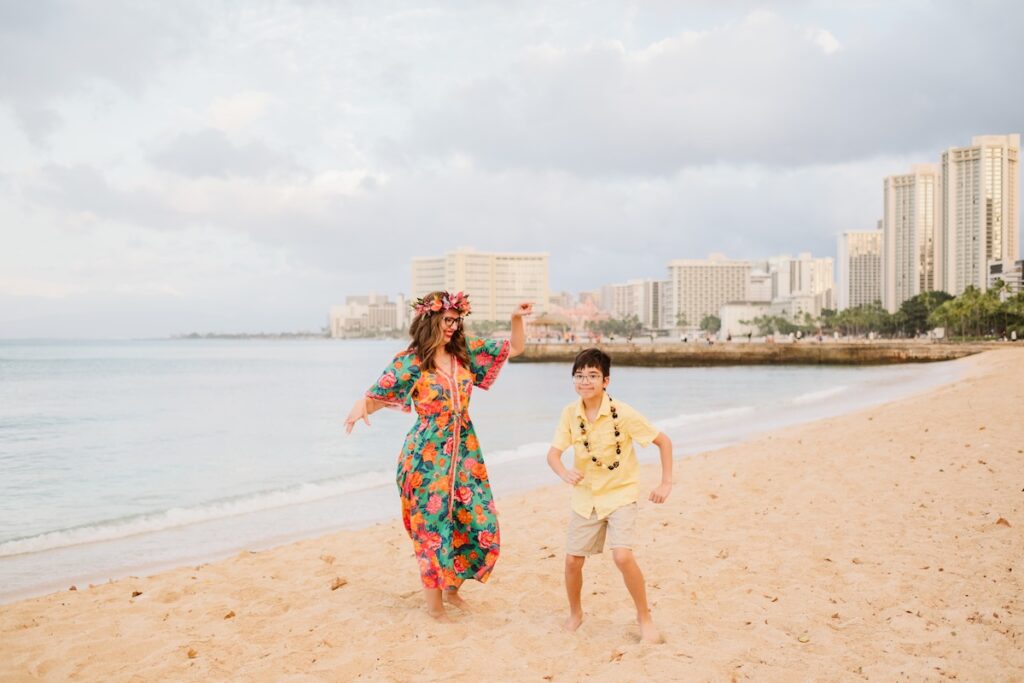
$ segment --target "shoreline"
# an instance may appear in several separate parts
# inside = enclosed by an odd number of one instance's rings
[[[371,473],[383,476],[383,483],[307,500],[261,508],[103,538],[87,540],[0,557],[0,573],[8,577],[6,585],[0,584],[0,605],[64,590],[70,585],[98,585],[131,576],[149,575],[187,565],[215,562],[247,550],[263,551],[342,530],[358,530],[397,518],[397,505],[389,470]],[[755,403],[722,410],[649,418],[673,439],[677,459],[741,444],[764,434],[896,401],[958,380],[964,373],[962,364],[946,363],[928,368],[910,365],[894,374],[885,373],[883,384],[859,379],[852,389],[844,384],[820,391],[765,405]],[[548,443],[518,444],[510,449],[489,452],[487,460],[498,502],[509,496],[526,493],[552,484],[548,468],[536,466],[536,454],[546,452]],[[639,450],[640,463],[657,461],[656,448]],[[185,514],[199,512],[194,507],[162,513]],[[192,548],[189,552],[167,553],[164,548]],[[47,571],[53,578],[42,581],[29,581]],[[267,495],[287,495],[285,490],[277,490]],[[224,500],[208,504],[214,508],[224,505]],[[234,539],[229,545],[217,541],[225,538]],[[293,493],[307,485],[295,485]]]
[[[362,674],[377,680],[429,679],[431,670],[450,680],[474,680],[473,671],[485,666],[495,677],[610,680],[750,678],[756,680],[896,678],[990,680],[1024,675],[1024,603],[1021,596],[1024,458],[1020,407],[1024,402],[1024,353],[1009,349],[972,357],[958,381],[889,403],[764,434],[725,448],[676,459],[676,487],[668,504],[641,506],[637,552],[657,621],[668,643],[654,647],[637,644],[627,596],[609,559],[600,556],[587,566],[584,625],[577,635],[562,634],[561,545],[569,494],[558,484],[500,498],[503,556],[488,586],[467,585],[466,596],[477,608],[449,625],[435,624],[421,613],[418,579],[405,532],[396,519],[354,531],[342,531],[216,562],[0,605],[0,637],[15,654],[0,663],[0,679],[59,680],[77,676],[103,680],[204,678],[337,680]],[[656,467],[643,464],[643,484],[652,484]],[[456,658],[464,669],[451,673]]]

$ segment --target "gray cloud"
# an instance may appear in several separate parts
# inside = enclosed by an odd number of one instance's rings
[[[204,177],[250,176],[257,177],[275,173],[283,173],[296,170],[295,161],[288,155],[277,152],[259,142],[237,144],[231,141],[223,131],[212,129],[207,129],[182,134],[151,154],[148,159],[159,168],[193,178]]]
[[[156,192],[143,188],[121,189],[111,184],[99,169],[91,166],[79,164],[70,166],[60,165],[48,165],[40,169],[37,179],[24,187],[26,196],[41,208],[72,214],[89,214],[101,219],[148,228],[167,229],[181,224],[182,217],[177,210]],[[72,230],[81,227],[81,222],[64,220],[60,223]]]
[[[5,115],[0,124],[15,143],[0,160],[0,229],[10,249],[0,255],[0,320],[24,319],[23,331],[55,329],[74,311],[76,329],[173,332],[195,329],[277,329],[317,326],[328,306],[350,293],[407,289],[410,258],[469,245],[484,250],[551,252],[553,288],[577,290],[637,277],[662,277],[667,260],[722,251],[733,257],[763,257],[782,252],[832,254],[837,231],[873,227],[881,209],[881,179],[977,134],[1019,132],[1024,115],[1013,68],[1024,60],[1015,32],[1024,11],[1013,3],[772,3],[775,13],[749,13],[762,3],[741,0],[679,4],[663,0],[598,4],[456,3],[420,10],[408,3],[227,3],[206,14],[200,4],[0,2],[0,98],[42,148],[26,144]],[[265,98],[266,107],[225,111],[247,97]],[[48,329],[31,317],[44,302],[53,315]],[[216,325],[219,311],[238,315]]]
[[[464,153],[489,167],[559,169],[583,175],[646,175],[723,162],[792,165],[839,162],[882,154],[917,152],[967,142],[971,133],[1016,131],[1024,117],[1024,93],[1015,86],[1017,65],[1024,62],[1024,44],[1016,38],[1024,7],[1008,3],[964,6],[941,3],[947,11],[937,12],[933,4],[908,8],[890,28],[856,24],[837,40],[824,26],[802,25],[762,11],[706,32],[680,34],[639,49],[627,49],[617,42],[600,42],[578,49],[534,48],[506,74],[478,79],[464,85],[415,120],[406,144],[424,154]]]
[[[805,251],[828,255],[834,248],[834,234],[847,229],[872,229],[880,208],[880,178],[888,169],[905,167],[910,160],[902,158],[791,169],[721,166],[689,170],[653,179],[580,177],[563,172],[493,171],[457,166],[398,175],[381,184],[370,175],[354,181],[351,193],[316,192],[317,179],[293,179],[292,199],[268,199],[279,192],[272,180],[246,181],[242,186],[187,179],[180,188],[117,188],[93,167],[47,167],[30,195],[42,205],[69,213],[69,225],[76,226],[74,216],[84,211],[106,220],[135,226],[179,230],[210,225],[232,230],[269,248],[283,249],[312,272],[333,273],[354,287],[393,290],[408,288],[409,258],[466,246],[487,250],[549,251],[552,255],[552,285],[562,288],[590,287],[634,277],[661,277],[670,258],[699,257],[717,250],[742,259]],[[186,210],[179,206],[178,195],[190,195],[193,204]]]
[[[140,93],[169,61],[182,56],[200,44],[205,36],[206,18],[201,6],[187,1],[170,3],[109,0],[101,4],[76,2],[72,0],[35,0],[28,2],[6,0],[0,3],[0,100],[10,106],[27,136],[36,144],[42,144],[61,122],[57,101],[101,83],[126,92]]]

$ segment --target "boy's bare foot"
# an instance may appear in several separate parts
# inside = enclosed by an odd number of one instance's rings
[[[459,595],[458,590],[446,590],[444,593],[444,598],[446,602],[464,611],[470,611],[470,605]]]
[[[582,612],[578,613],[570,613],[570,614],[562,625],[565,631],[572,632],[576,631],[581,625],[583,618]]]
[[[644,617],[638,617],[638,621],[642,643],[651,644],[660,644],[664,642],[663,638],[654,623],[649,614]]]

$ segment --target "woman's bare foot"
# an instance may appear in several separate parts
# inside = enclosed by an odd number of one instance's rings
[[[662,637],[649,614],[643,617],[638,616],[638,622],[640,630],[641,642],[648,644],[660,644],[664,642]]]
[[[438,610],[431,609],[429,608],[426,610],[428,615],[436,621],[440,623],[451,623],[454,621],[448,615],[442,606],[442,608]]]
[[[448,590],[444,591],[444,600],[448,603],[461,610],[466,611],[470,611],[469,605],[459,594],[458,589],[454,590]]]
[[[583,618],[582,612],[574,613],[571,612],[563,624],[563,629],[569,632],[574,632],[579,628],[582,622]]]
[[[427,614],[437,621],[444,623],[448,623],[452,621],[448,616],[445,609],[442,595],[443,591],[439,589],[433,589],[429,588],[424,590],[424,594],[426,599],[426,610]]]

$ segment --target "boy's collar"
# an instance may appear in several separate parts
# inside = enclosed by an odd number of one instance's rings
[[[610,415],[610,403],[607,391],[602,391],[602,401],[598,411],[598,418],[603,415]],[[576,406],[576,415],[581,418],[585,418],[586,416],[584,403],[582,397],[578,399]]]

